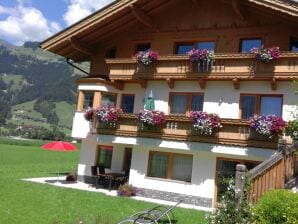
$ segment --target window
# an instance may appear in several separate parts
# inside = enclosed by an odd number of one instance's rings
[[[98,146],[97,159],[97,165],[102,165],[106,168],[111,168],[112,158],[113,151],[113,147],[111,146]]]
[[[123,94],[122,97],[121,107],[123,111],[123,112],[128,113],[133,113],[134,107],[134,103],[135,95],[131,94]]]
[[[191,155],[162,152],[159,152],[151,151],[149,155],[149,161],[148,176],[153,177],[163,178],[183,181],[190,182],[191,182],[193,156]]]
[[[135,52],[144,51],[146,51],[151,49],[151,44],[149,43],[140,43],[136,45],[136,47]]]
[[[209,51],[214,52],[215,50],[215,42],[189,42],[187,43],[176,43],[175,54],[187,54],[187,52],[195,48],[200,49],[198,50],[207,49]]]
[[[255,47],[256,48],[260,48],[262,45],[262,41],[263,40],[255,38],[257,39],[241,39],[240,42],[240,52],[243,53],[250,53],[250,50]]]
[[[214,52],[215,48],[215,42],[198,42],[197,45],[197,47],[199,50],[206,49],[209,51]]]
[[[298,38],[292,37],[290,39],[290,46],[289,50],[294,52],[298,52]]]
[[[116,48],[111,48],[107,50],[105,54],[105,58],[116,58]]]
[[[86,109],[89,107],[93,107],[94,92],[84,92],[84,101],[83,108]]]
[[[219,202],[222,196],[225,192],[228,186],[228,184],[226,180],[225,182],[225,178],[235,178],[237,164],[241,164],[246,165],[247,169],[250,170],[260,164],[260,162],[256,161],[235,160],[234,160],[234,159],[217,158],[216,174],[217,194],[217,198]]]
[[[104,106],[116,106],[116,94],[112,93],[102,93],[101,105]]]
[[[178,55],[184,54],[188,54],[186,53],[194,48],[194,43],[177,43],[176,46],[175,54],[180,54]]]
[[[201,93],[170,93],[170,113],[173,114],[184,114],[189,112],[193,110],[202,111],[203,109],[203,94]]]
[[[255,115],[274,115],[281,116],[282,114],[282,96],[277,95],[262,95],[246,94],[242,94],[240,97],[240,102],[241,118],[244,119],[249,119],[249,118],[254,116]]]

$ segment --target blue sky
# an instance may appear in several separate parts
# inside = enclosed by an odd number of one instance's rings
[[[13,44],[17,45],[21,45],[26,41],[41,41],[83,18],[97,10],[112,2],[114,0],[0,0],[0,39],[4,39]]]

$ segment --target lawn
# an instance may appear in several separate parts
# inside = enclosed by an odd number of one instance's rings
[[[43,150],[40,147],[41,142],[29,142],[23,143],[9,141],[0,139],[0,205],[0,223],[11,224],[21,223],[24,224],[51,224],[55,223],[72,224],[79,223],[80,218],[84,220],[84,224],[93,224],[98,223],[102,224],[111,223],[115,223],[122,218],[127,216],[137,211],[153,207],[154,204],[138,201],[128,198],[107,196],[101,193],[87,192],[78,190],[66,189],[53,186],[27,182],[19,179],[33,177],[54,176],[56,170],[63,172],[72,171],[76,169],[76,164],[78,163],[79,151],[71,152],[55,152]],[[204,217],[206,213],[189,209],[178,208],[174,211],[179,224],[198,224],[206,223]]]

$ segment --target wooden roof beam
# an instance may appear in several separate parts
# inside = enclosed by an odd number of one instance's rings
[[[72,47],[77,50],[89,56],[92,56],[94,54],[94,50],[92,49],[87,45],[81,41],[77,38],[76,37],[72,37],[68,39]]]
[[[158,32],[158,29],[151,18],[142,10],[133,5],[130,5],[130,8],[132,13],[136,19],[137,19],[146,26],[151,29],[157,32]]]
[[[239,0],[232,0],[232,7],[237,16],[242,20],[246,19],[245,18],[244,13],[241,6],[239,2]]]

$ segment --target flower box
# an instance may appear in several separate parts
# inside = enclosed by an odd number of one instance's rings
[[[264,48],[263,46],[260,48],[253,48],[250,50],[253,55],[254,55],[256,60],[265,63],[269,63],[267,62],[278,60],[280,56],[280,52],[279,47],[274,46],[270,48]]]
[[[251,131],[252,135],[256,136],[254,132],[265,137],[266,139],[270,139],[274,138],[280,134],[286,128],[287,124],[281,117],[274,115],[268,115],[264,116],[256,116],[252,118],[251,118],[249,122],[251,127],[253,130]]]
[[[117,129],[119,126],[118,122],[101,122],[97,124],[97,128],[100,129]]]
[[[138,131],[145,132],[155,132],[160,133],[162,130],[162,125],[149,125],[144,123],[140,123],[138,126]]]
[[[205,112],[199,111],[191,111],[190,114],[190,118],[193,122],[193,131],[191,132],[192,134],[197,133],[195,134],[199,135],[211,136],[218,131],[218,129],[222,127],[218,115],[214,114],[209,114]]]
[[[136,73],[154,73],[156,68],[154,64],[145,65],[142,63],[138,63],[137,66]]]
[[[272,135],[271,137],[260,134],[253,129],[250,130],[252,131],[250,131],[248,139],[250,140],[261,141],[278,142],[279,135],[277,134]]]
[[[208,73],[212,71],[212,69],[213,61],[199,61],[197,62],[193,62],[192,65],[192,72],[204,73]]]
[[[214,59],[213,58],[213,53],[209,51],[206,49],[201,50],[195,49],[193,49],[188,52],[188,54],[189,58],[192,63],[192,71],[195,72],[211,72]]]
[[[139,64],[143,64],[143,65],[147,66],[158,60],[158,53],[156,51],[148,50],[146,51],[140,51],[136,53],[136,59]]]

